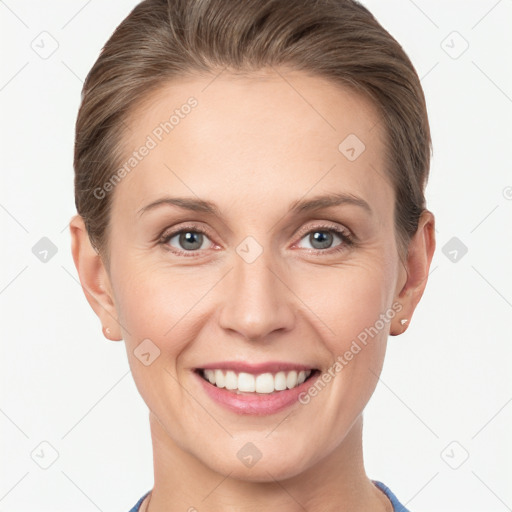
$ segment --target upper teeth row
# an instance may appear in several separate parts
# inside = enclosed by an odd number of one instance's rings
[[[291,389],[303,383],[306,379],[311,374],[311,370],[298,372],[294,371],[285,372],[281,371],[275,374],[267,373],[256,375],[242,372],[238,374],[233,371],[225,371],[218,369],[205,369],[204,374],[205,378],[212,384],[220,388],[225,388],[229,390],[236,390],[244,392],[270,393],[287,389]]]

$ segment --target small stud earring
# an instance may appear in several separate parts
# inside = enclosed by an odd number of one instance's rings
[[[400,322],[401,325],[405,325],[408,321],[408,319],[401,319]]]
[[[111,334],[110,328],[106,327],[105,330],[105,331],[107,334]]]

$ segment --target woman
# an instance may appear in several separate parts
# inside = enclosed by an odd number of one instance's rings
[[[424,97],[416,71],[399,45],[358,2],[342,0],[271,0],[259,2],[232,0],[144,0],[131,12],[110,38],[85,81],[76,130],[75,161],[75,195],[78,214],[71,220],[72,252],[84,291],[109,340],[124,340],[134,381],[149,409],[154,461],[154,487],[137,502],[132,511],[231,511],[238,510],[379,511],[406,510],[387,486],[366,476],[362,453],[362,413],[379,380],[388,336],[403,334],[424,291],[435,246],[433,214],[425,208],[424,191],[429,169],[431,141]]]

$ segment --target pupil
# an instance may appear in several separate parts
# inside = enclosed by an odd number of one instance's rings
[[[309,236],[311,236],[313,240],[312,239],[312,244],[314,248],[320,249],[327,248],[331,245],[332,241],[332,234],[325,232],[316,232]],[[316,247],[314,243],[319,243],[321,247]]]
[[[180,235],[180,243],[185,249],[190,250],[197,249],[201,247],[202,243],[202,233],[189,232],[185,232]],[[192,244],[192,247],[185,244]]]

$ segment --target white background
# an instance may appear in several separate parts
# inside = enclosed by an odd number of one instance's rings
[[[363,2],[404,47],[422,79],[428,105],[434,149],[427,199],[437,221],[437,249],[427,290],[405,335],[391,338],[381,381],[365,412],[365,459],[369,476],[385,482],[413,512],[473,511],[500,512],[512,509],[512,392],[511,365],[512,273],[511,269],[512,183],[510,148],[512,141],[512,1],[370,0]],[[2,64],[0,72],[1,152],[0,224],[2,229],[0,300],[2,344],[0,417],[1,447],[0,511],[126,511],[154,484],[147,409],[130,376],[124,344],[110,342],[102,337],[100,324],[84,298],[71,257],[67,224],[74,211],[72,160],[75,124],[82,82],[110,34],[137,2],[133,1],[42,1],[0,1]],[[43,237],[48,237],[59,251],[45,264],[35,257],[31,248]],[[456,236],[469,250],[455,262],[443,253],[443,246]],[[44,36],[47,49],[53,44],[46,32],[59,44],[56,52],[44,60],[32,48]],[[59,456],[46,470],[39,466],[51,463],[52,449],[42,441],[50,444]]]

